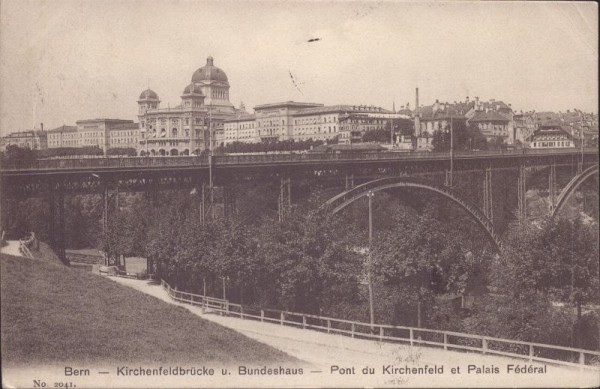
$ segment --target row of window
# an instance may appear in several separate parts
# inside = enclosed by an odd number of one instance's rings
[[[573,147],[573,144],[569,141],[560,141],[554,142],[550,141],[552,142],[533,142],[533,147],[536,148],[543,148],[562,147]]]

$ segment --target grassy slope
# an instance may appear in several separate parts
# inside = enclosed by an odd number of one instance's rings
[[[250,339],[236,332],[200,318],[183,308],[174,306],[99,276],[79,271],[51,262],[1,255],[1,342],[3,364],[18,365],[56,364],[77,361],[79,365],[95,365],[108,362],[112,364],[131,362],[161,364],[183,363],[189,365],[195,363],[218,362],[224,364],[250,363],[254,364],[294,362],[293,358],[284,353]]]

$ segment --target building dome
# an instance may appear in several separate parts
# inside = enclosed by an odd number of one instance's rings
[[[140,100],[151,99],[158,99],[158,95],[153,90],[149,89],[145,90],[141,93],[139,98]]]
[[[207,81],[215,81],[228,82],[228,79],[224,71],[217,67],[213,65],[213,58],[209,56],[207,59],[207,64],[195,71],[192,77],[192,83],[202,82]]]
[[[204,96],[202,92],[200,87],[192,82],[192,83],[187,86],[186,87],[183,92],[183,95],[189,95],[191,94]]]

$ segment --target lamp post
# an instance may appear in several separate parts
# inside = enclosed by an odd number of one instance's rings
[[[453,125],[452,114],[450,114],[450,136],[451,134],[450,143],[450,169],[449,186],[452,187],[453,185],[453,161],[454,157],[453,148]]]
[[[369,299],[370,321],[372,331],[374,328],[374,310],[373,299],[372,276],[372,235],[373,231],[372,220],[372,199],[374,195],[373,191],[368,191],[367,195],[368,199],[368,217],[369,233],[368,237],[369,241],[368,256],[368,267],[367,271]]]
[[[584,154],[584,138],[583,127],[581,127],[580,130],[580,140],[581,146],[580,144],[581,152],[581,168],[579,173],[583,172]]]
[[[230,277],[226,277],[222,276],[221,279],[222,277],[223,296],[223,300],[226,300],[226,280],[230,279],[228,278]]]

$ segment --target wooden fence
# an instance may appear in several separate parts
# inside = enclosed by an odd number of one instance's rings
[[[447,350],[462,350],[513,357],[530,361],[543,362],[589,369],[600,370],[600,352],[596,351],[514,340],[440,330],[368,323],[279,310],[252,307],[231,303],[227,300],[210,297],[174,290],[162,279],[161,284],[172,299],[208,309],[230,316],[236,316],[242,319],[249,319],[336,334],[391,343],[404,343],[412,345],[423,345],[437,347]]]

